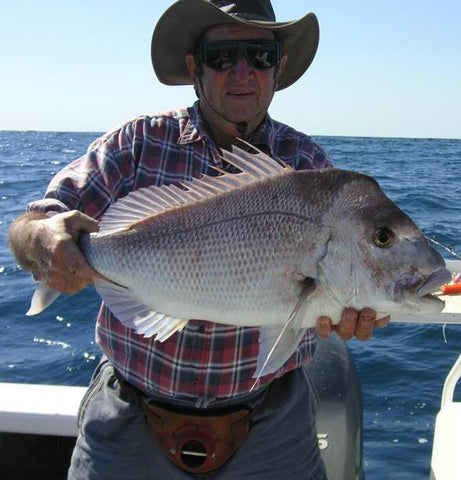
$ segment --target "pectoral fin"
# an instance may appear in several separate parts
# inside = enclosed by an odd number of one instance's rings
[[[274,372],[284,365],[284,363],[292,356],[307,330],[307,329],[294,330],[290,328],[277,326],[275,327],[261,327],[260,332],[258,357],[256,370],[253,376],[257,381],[262,376]]]
[[[310,294],[315,290],[316,284],[315,280],[311,278],[306,278],[298,301],[287,321],[283,326],[277,325],[278,326],[260,327],[259,348],[256,371],[253,376],[256,380],[252,387],[253,390],[261,376],[274,372],[280,368],[290,357],[295,351],[307,330],[308,329],[302,327],[302,322]]]

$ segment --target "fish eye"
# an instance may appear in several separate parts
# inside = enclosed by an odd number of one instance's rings
[[[373,235],[373,241],[377,247],[382,248],[389,248],[394,244],[394,240],[395,236],[393,231],[386,227],[382,227],[377,229]]]

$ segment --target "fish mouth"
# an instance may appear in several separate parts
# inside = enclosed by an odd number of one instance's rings
[[[417,296],[422,297],[434,297],[433,293],[441,287],[441,286],[450,282],[452,278],[450,272],[445,268],[440,268],[424,279],[422,283],[415,292]]]
[[[408,273],[401,277],[395,284],[394,291],[396,297],[406,297],[407,301],[412,298],[419,303],[423,302],[424,304],[428,305],[432,304],[434,308],[440,311],[443,309],[444,303],[435,293],[441,286],[450,282],[451,280],[451,274],[446,268],[442,267],[427,275],[423,276],[416,273]]]

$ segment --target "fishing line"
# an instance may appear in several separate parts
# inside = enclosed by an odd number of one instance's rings
[[[447,252],[451,255],[461,260],[461,256],[457,253],[456,254],[455,250],[453,246],[448,246],[444,245],[437,240],[435,236],[431,237],[424,236],[430,242],[436,245],[441,248]]]
[[[448,343],[446,335],[446,329],[447,323],[444,323],[443,326],[443,331],[442,329],[443,337],[445,344],[447,344]]]

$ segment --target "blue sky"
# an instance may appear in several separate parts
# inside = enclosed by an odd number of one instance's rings
[[[293,86],[277,94],[270,109],[273,117],[312,135],[336,135],[461,138],[461,2],[457,0],[410,0],[390,1],[374,0],[347,2],[336,0],[272,0],[279,21],[295,19],[310,11],[316,13],[320,23],[321,39],[317,56],[308,72]],[[141,113],[154,113],[192,103],[194,96],[191,87],[168,87],[160,84],[155,77],[150,62],[150,40],[156,20],[172,2],[168,0],[134,0],[130,2],[99,0],[80,0],[76,2],[49,0],[3,3],[0,12],[0,129],[23,130],[105,131]]]

